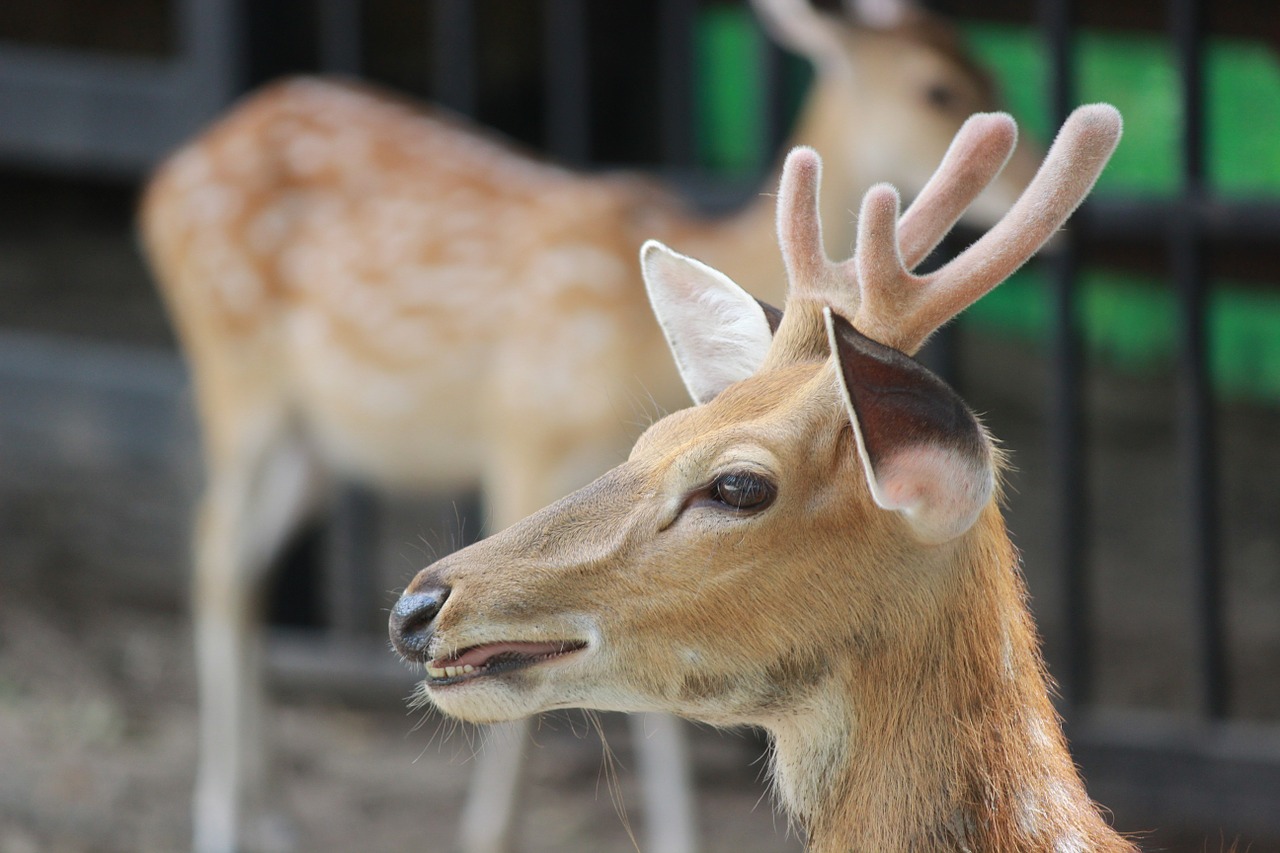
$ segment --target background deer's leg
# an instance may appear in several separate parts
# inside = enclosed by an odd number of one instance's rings
[[[484,733],[481,747],[477,753],[459,829],[459,849],[464,853],[507,853],[524,779],[524,763],[531,721],[523,719],[489,727]],[[539,479],[531,462],[530,448],[533,444],[526,435],[522,440],[500,442],[485,473],[484,496],[487,512],[486,535],[505,528],[546,503],[541,497],[549,491],[546,479]]]
[[[489,726],[483,735],[484,740],[477,755],[462,816],[459,838],[462,853],[505,853],[509,846],[511,833],[523,783],[523,767],[531,720],[523,720]]]
[[[194,808],[194,847],[197,853],[230,853],[250,844],[260,849],[286,846],[287,838],[277,830],[271,838],[262,826],[249,826],[246,817],[265,818],[266,773],[268,762],[262,730],[262,593],[269,563],[311,507],[317,495],[316,464],[301,442],[281,428],[259,441],[248,443],[210,462],[207,487],[199,510],[195,560],[194,615],[199,701],[199,756]]]
[[[496,532],[577,489],[622,460],[629,438],[617,412],[611,408],[600,415],[615,427],[590,429],[588,417],[540,442],[530,438],[527,418],[506,420],[521,429],[507,440],[496,438],[484,486],[491,521],[488,532]],[[632,730],[642,779],[648,828],[646,848],[663,853],[694,853],[698,848],[693,816],[694,800],[682,721],[663,715],[643,715]],[[483,750],[478,755],[462,820],[460,836],[462,853],[506,853],[521,792],[530,721],[524,720],[491,727]]]
[[[645,813],[645,837],[647,849],[664,853],[695,853],[698,849],[698,835],[695,820],[695,797],[684,721],[670,715],[653,713],[631,714],[629,720],[637,755],[637,769],[643,789]]]

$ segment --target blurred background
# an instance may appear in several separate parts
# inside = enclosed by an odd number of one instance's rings
[[[14,0],[0,5],[0,852],[178,850],[187,846],[195,725],[187,599],[189,516],[200,478],[198,445],[182,359],[135,245],[134,206],[147,171],[245,91],[282,74],[320,71],[359,76],[450,107],[559,160],[589,168],[632,167],[667,177],[709,210],[743,201],[772,168],[810,74],[804,63],[769,44],[745,3],[680,0]],[[940,0],[929,7],[955,21],[1026,131],[1044,141],[1072,104],[1110,100],[1126,117],[1124,142],[1056,257],[1033,264],[968,312],[929,353],[1014,455],[1008,508],[1078,763],[1121,830],[1146,833],[1150,849],[1280,851],[1280,75],[1280,19],[1269,0],[1027,0]],[[315,601],[274,600],[272,661],[283,784],[306,850],[447,850],[474,743],[431,717],[403,711],[411,680],[385,649],[384,612],[413,572],[479,526],[474,495],[396,503],[352,490],[339,520],[302,538],[280,576],[314,578]],[[606,791],[599,740],[576,715],[540,727],[529,796],[521,821],[521,851],[633,849]],[[699,729],[694,739],[706,850],[800,849],[768,804],[758,737]],[[611,743],[627,766],[628,740],[606,719]],[[622,795],[638,809],[630,773],[622,772]]]

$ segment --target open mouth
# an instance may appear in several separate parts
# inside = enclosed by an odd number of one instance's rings
[[[569,655],[586,647],[586,642],[564,640],[547,642],[499,642],[483,644],[465,649],[454,657],[436,659],[427,664],[427,672],[432,686],[446,686],[461,683],[483,677],[517,670]]]

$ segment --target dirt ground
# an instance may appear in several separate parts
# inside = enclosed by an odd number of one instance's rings
[[[5,584],[0,616],[0,853],[158,853],[187,849],[195,746],[195,700],[188,623],[183,613],[114,599],[95,585],[55,580],[37,590]],[[276,694],[274,706],[275,789],[288,815],[296,851],[449,851],[472,757],[479,741],[474,731],[459,730],[429,713],[408,712],[399,701],[347,703],[331,695]],[[636,849],[612,804],[600,737],[581,715],[569,714],[543,719],[536,734],[516,853],[622,853]],[[698,816],[707,852],[801,851],[800,841],[774,809],[763,781],[762,743],[750,733],[715,731],[701,727],[692,730],[698,793]],[[642,833],[644,808],[635,789],[627,727],[617,715],[605,715],[603,728],[619,762],[618,784],[632,828]],[[1219,849],[1219,835],[1210,829],[1147,835],[1146,850],[1197,851]],[[1250,838],[1253,853],[1280,851],[1280,845]]]
[[[189,798],[194,769],[195,702],[187,624],[183,615],[122,606],[98,598],[46,597],[28,592],[0,602],[0,850],[4,853],[156,853],[186,849],[190,837]],[[280,698],[273,718],[278,793],[292,819],[297,851],[448,851],[454,834],[473,751],[479,747],[477,733],[442,724],[436,715],[407,712],[399,702],[351,707],[331,698],[294,695]],[[613,805],[604,773],[600,738],[580,714],[544,719],[536,735],[517,848],[524,853],[634,850]],[[708,834],[707,851],[800,850],[758,783],[760,746],[753,737],[702,730],[696,736],[700,819]],[[622,766],[619,783],[632,826],[640,833],[644,818],[630,772],[628,729],[618,717],[606,717],[603,726]]]
[[[25,367],[0,375],[0,853],[146,853],[187,849],[196,724],[189,627],[185,614],[187,516],[195,481],[193,432],[165,323],[121,224],[127,198],[102,203],[68,200],[47,211],[18,204],[0,210],[0,330],[37,330],[96,347],[99,365],[53,393],[56,357],[0,339],[0,361]],[[1089,565],[1099,704],[1188,713],[1197,706],[1191,592],[1171,387],[1166,377],[1121,377],[1095,370],[1089,384]],[[293,690],[275,695],[276,787],[292,821],[297,851],[449,851],[476,740],[428,715],[409,713],[397,694],[353,702],[327,692]],[[1280,502],[1273,475],[1280,467],[1280,409],[1225,402],[1219,410],[1223,533],[1234,714],[1275,727],[1280,714]],[[1046,367],[1034,348],[961,337],[964,393],[1013,453],[1009,513],[1053,666],[1062,659],[1064,618],[1055,547],[1053,483],[1046,438]],[[599,738],[579,715],[546,719],[539,729],[519,831],[519,852],[600,853],[635,849],[610,800]],[[728,733],[694,730],[699,816],[708,851],[799,851],[802,846],[773,808],[762,780],[761,742],[749,733]],[[425,560],[419,537],[438,542],[439,535],[415,527],[410,520],[385,532],[392,542],[380,589],[391,590]],[[1146,850],[1215,851],[1237,835],[1230,827],[1200,826],[1146,836]],[[644,812],[632,778],[627,728],[619,717],[605,717],[604,729],[622,767],[619,784],[634,828],[641,831]],[[1280,852],[1280,843],[1245,838],[1240,849]],[[80,225],[76,252],[65,250],[68,220]],[[114,346],[152,346],[145,358]],[[1117,815],[1124,830],[1148,830]]]

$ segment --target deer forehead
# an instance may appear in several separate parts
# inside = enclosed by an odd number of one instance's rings
[[[738,463],[777,475],[814,454],[820,443],[829,443],[844,424],[833,366],[828,362],[791,365],[759,374],[731,386],[707,404],[675,412],[652,425],[634,445],[630,461],[660,467],[695,479]]]

